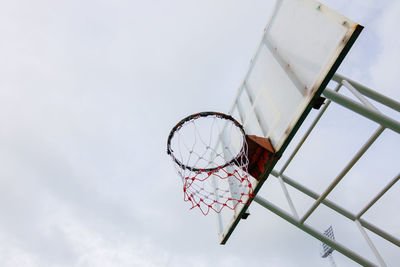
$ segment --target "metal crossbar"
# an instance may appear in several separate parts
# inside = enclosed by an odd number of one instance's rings
[[[330,200],[324,199],[322,202],[322,204],[349,219],[353,221],[359,220],[360,224],[364,226],[365,228],[378,235],[395,245],[400,247],[400,240],[394,236],[375,226],[371,223],[361,218],[349,211]],[[293,188],[316,200],[320,195],[308,188],[301,184],[297,182],[293,179],[284,174],[279,174],[285,183],[289,185]],[[277,171],[273,170],[271,173],[275,178],[279,175]]]
[[[335,90],[325,89],[323,94],[328,100],[318,114],[285,162],[280,170],[274,170],[270,173],[277,178],[280,182],[282,189],[292,211],[291,215],[263,198],[259,196],[255,197],[254,201],[311,235],[353,260],[365,266],[375,266],[375,263],[373,263],[336,241],[327,238],[321,233],[309,226],[306,221],[317,208],[321,204],[322,204],[350,220],[354,221],[366,242],[375,256],[377,261],[380,266],[386,266],[385,261],[368,235],[365,228],[400,248],[400,240],[392,234],[383,230],[361,218],[382,196],[392,188],[394,184],[400,180],[400,173],[393,178],[377,195],[370,200],[368,204],[359,211],[356,215],[335,203],[327,199],[328,196],[364,154],[386,129],[394,132],[400,134],[400,122],[380,112],[369,100],[369,98],[387,107],[400,112],[400,103],[341,75],[335,74],[332,80],[337,82]],[[318,122],[332,102],[333,102],[359,114],[364,117],[377,123],[379,126],[337,176],[332,181],[322,194],[318,194],[309,189],[284,173]],[[304,215],[300,219],[294,205],[286,186],[286,184],[312,198],[316,200]],[[359,103],[344,95],[338,92],[343,86],[347,89],[362,103]]]
[[[361,256],[355,252],[349,249],[340,243],[327,237],[322,233],[310,226],[306,224],[299,223],[294,217],[272,203],[263,198],[259,196],[255,196],[254,201],[264,207],[276,214],[290,223],[294,225],[317,239],[333,248],[358,263],[364,266],[375,266],[377,265]]]

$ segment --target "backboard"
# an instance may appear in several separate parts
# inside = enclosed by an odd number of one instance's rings
[[[363,27],[314,0],[278,0],[263,35],[255,54],[250,63],[249,68],[241,85],[229,114],[242,123],[247,134],[261,136],[269,138],[278,156],[282,154],[316,101],[330,80],[361,31]],[[246,211],[252,200],[247,198],[247,205],[239,204],[234,211],[227,209],[217,215],[218,231],[221,244],[225,244]],[[259,191],[278,159],[271,166],[260,180],[251,179],[255,195]],[[227,180],[230,189],[234,192],[235,184]],[[224,143],[222,134],[219,146]]]

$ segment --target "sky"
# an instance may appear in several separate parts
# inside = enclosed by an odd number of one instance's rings
[[[183,201],[182,184],[166,152],[166,141],[170,130],[179,120],[192,113],[207,110],[228,112],[272,10],[275,1],[101,1],[27,1],[0,1],[0,252],[1,266],[245,266],[329,266],[329,261],[320,258],[320,242],[254,203],[250,208],[252,214],[246,221],[241,222],[226,245],[219,245],[215,217],[211,214],[206,217]],[[351,0],[339,1],[330,0],[323,3],[356,21],[365,27],[338,72],[399,101],[400,36],[395,32],[400,20],[400,3],[396,1]],[[311,137],[314,143],[306,144],[287,173],[318,192],[322,192],[332,178],[377,126],[338,107],[332,107]],[[398,173],[398,159],[399,135],[387,130],[362,161],[350,173],[342,188],[335,189],[330,198],[352,210],[362,207],[372,196]],[[310,224],[322,231],[333,223],[336,238],[375,262],[373,256],[352,225],[321,209],[320,216],[310,217]],[[399,202],[399,183],[365,217],[399,238],[400,217],[394,213]],[[379,240],[372,235],[389,267],[399,262],[399,248]],[[269,178],[260,194],[275,203],[282,203],[282,198],[273,192],[276,184]],[[345,257],[334,251],[337,266],[358,266]],[[313,203],[294,195],[300,211],[304,212]],[[315,156],[316,151],[329,151],[319,158]]]

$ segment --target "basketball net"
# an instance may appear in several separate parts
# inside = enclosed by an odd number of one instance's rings
[[[192,115],[184,119],[173,128],[168,139],[168,153],[172,158],[176,169],[182,180],[184,197],[184,201],[191,203],[191,209],[195,208],[199,208],[204,215],[208,214],[210,210],[220,213],[225,207],[234,210],[240,203],[246,204],[247,199],[253,197],[253,189],[247,171],[249,161],[247,155],[247,144],[245,135],[242,126],[235,120],[231,116],[220,113],[212,112],[203,112]]]

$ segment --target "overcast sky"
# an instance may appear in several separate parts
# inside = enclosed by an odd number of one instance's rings
[[[226,246],[219,246],[215,217],[211,214],[206,217],[183,201],[182,184],[166,152],[166,139],[171,128],[182,118],[192,113],[207,110],[228,112],[272,10],[274,1],[133,1],[123,0],[75,1],[77,0],[0,1],[0,266],[315,266],[329,266],[329,262],[319,257],[321,243],[253,202],[250,218],[240,223]],[[347,0],[321,1],[366,27],[340,68],[339,72],[399,101],[400,97],[400,35],[396,32],[400,23],[400,1]],[[299,161],[287,172],[318,192],[322,190],[377,126],[334,106],[313,137],[315,144],[306,145],[299,156],[308,162],[318,160],[307,168]],[[382,139],[369,154],[370,160],[358,164],[341,191],[334,190],[332,199],[354,211],[364,206],[374,194],[399,172],[398,149],[400,145],[399,135],[386,130]],[[400,188],[398,183],[366,218],[400,238],[400,217],[394,214],[399,203]],[[310,223],[321,231],[333,223],[337,238],[375,262],[374,257],[360,238],[360,234],[340,218],[327,216],[310,219]],[[378,240],[378,246],[389,266],[399,263],[399,248]],[[358,266],[335,251],[334,256],[338,266]],[[266,199],[276,184],[270,178],[261,192]],[[303,213],[313,203],[295,196]],[[324,150],[333,158],[313,157],[315,150]],[[354,190],[360,190],[361,198],[352,198]],[[279,196],[271,194],[273,203],[281,201]],[[339,146],[332,142],[341,139]]]

